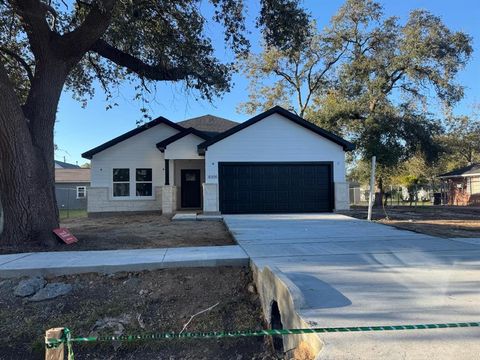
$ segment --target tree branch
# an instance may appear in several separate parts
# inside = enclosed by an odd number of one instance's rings
[[[313,64],[309,71],[308,76],[308,82],[309,92],[305,102],[305,107],[307,106],[313,93],[315,92],[320,84],[320,82],[324,77],[327,72],[338,62],[346,51],[348,47],[345,47],[337,56],[326,64],[324,68],[320,73],[320,74],[316,76],[314,83],[311,86],[311,72],[313,68]]]
[[[14,52],[4,47],[0,47],[0,52],[2,52],[7,55],[16,60],[25,70],[29,79],[30,83],[32,83],[34,75],[30,66],[23,58]]]
[[[100,82],[102,87],[105,92],[108,92],[108,87],[106,82],[102,74],[101,68],[98,65],[92,57],[90,52],[88,55],[88,60],[95,72]]]
[[[184,68],[172,67],[165,64],[152,65],[148,64],[143,61],[110,45],[105,41],[100,39],[94,43],[90,50],[111,61],[118,65],[126,68],[142,77],[144,77],[150,80],[163,81],[171,81],[182,80],[192,74]]]
[[[59,40],[59,54],[64,58],[83,56],[99,38],[100,39],[107,29],[110,24],[113,10],[116,0],[100,0],[90,7],[91,9],[82,24],[72,31],[64,34]]]
[[[46,20],[46,13],[49,12],[48,8],[38,0],[9,0],[13,9],[22,17],[23,26],[28,36],[32,51],[37,59],[43,59],[48,48],[47,45],[49,41],[49,37],[51,32],[50,28]]]

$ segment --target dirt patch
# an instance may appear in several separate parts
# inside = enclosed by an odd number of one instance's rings
[[[427,206],[423,207],[388,207],[384,210],[380,208],[375,208],[372,214],[372,218],[382,223],[400,228],[435,236],[447,238],[454,237],[480,237],[480,208],[476,207],[448,207]],[[367,207],[354,207],[349,211],[341,212],[347,215],[362,219],[367,219]]]
[[[64,251],[97,250],[176,247],[197,246],[210,246],[231,245],[236,244],[222,221],[172,221],[171,217],[154,214],[138,214],[136,215],[120,215],[97,218],[75,218],[62,220],[61,226],[66,227],[78,238],[80,242],[70,245],[66,245],[59,242],[59,246],[52,248],[34,247],[24,248],[0,247],[0,253],[24,252],[33,251]]]
[[[180,331],[192,315],[217,303],[217,307],[194,318],[188,326],[187,331],[224,331],[254,329],[258,330],[264,327],[258,294],[247,290],[252,278],[247,268],[220,267],[222,268],[174,269],[136,273],[119,273],[112,275],[87,274],[52,278],[48,282],[59,281],[72,284],[73,290],[69,294],[52,300],[35,303],[13,296],[13,288],[19,281],[6,280],[0,283],[0,359],[44,359],[43,341],[44,331],[50,327],[69,326],[74,336],[85,336],[90,334],[109,335],[120,329],[125,334],[131,334],[173,331]],[[242,360],[256,359],[269,360],[274,358],[267,340],[261,337],[246,338],[194,340],[190,339],[150,341],[116,344],[107,343],[97,344],[74,344],[76,359],[226,359]]]

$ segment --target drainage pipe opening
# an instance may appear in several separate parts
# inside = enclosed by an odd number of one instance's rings
[[[273,301],[271,307],[271,320],[270,318],[271,329],[277,329],[279,330],[283,329],[283,326],[279,309],[277,301]],[[273,347],[277,354],[282,354],[282,356],[284,352],[283,337],[282,335],[273,335],[272,338]]]

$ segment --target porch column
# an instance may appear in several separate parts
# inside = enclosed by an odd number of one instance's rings
[[[170,174],[169,163],[169,159],[165,159],[165,163],[164,167],[165,171],[165,185],[170,185]]]
[[[203,209],[204,213],[209,214],[219,214],[219,210],[218,189],[218,184],[212,183],[203,183]]]
[[[177,201],[176,197],[177,195],[177,191],[176,186],[170,184],[170,163],[169,159],[165,159],[165,183],[162,189],[162,214],[173,214],[176,210],[176,205]]]

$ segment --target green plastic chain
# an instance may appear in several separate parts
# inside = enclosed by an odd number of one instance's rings
[[[298,329],[247,330],[235,331],[191,332],[177,332],[155,333],[131,335],[86,337],[79,337],[75,338],[71,336],[71,332],[68,328],[64,328],[62,339],[45,339],[45,343],[48,348],[56,347],[63,342],[67,345],[68,353],[68,360],[74,360],[74,356],[72,343],[77,342],[104,342],[117,341],[126,342],[148,340],[202,338],[224,338],[262,336],[281,335],[294,335],[301,334],[351,332],[393,331],[416,330],[480,327],[480,322],[461,322],[457,323],[418,324],[410,325],[365,326],[357,327],[329,327]]]

